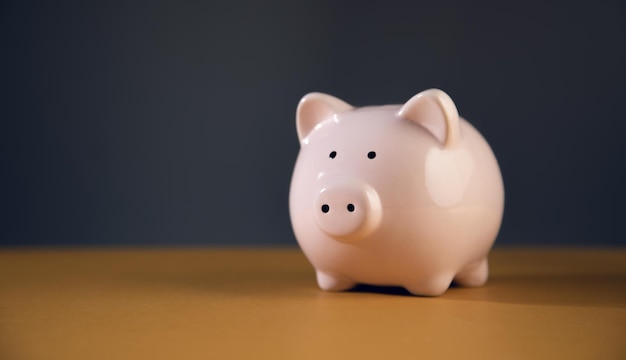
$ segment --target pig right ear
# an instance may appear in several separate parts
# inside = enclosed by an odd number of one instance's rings
[[[419,124],[425,128],[446,148],[453,148],[460,142],[460,134],[459,117],[456,106],[449,96],[444,92],[438,89],[430,89],[421,92],[413,97],[403,105],[399,113],[400,117]]]
[[[340,112],[351,110],[353,107],[342,100],[327,94],[314,92],[306,95],[301,99],[297,108],[296,115],[297,134],[300,141],[307,137],[308,135],[318,124]]]

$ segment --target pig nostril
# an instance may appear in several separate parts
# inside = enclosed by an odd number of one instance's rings
[[[321,208],[321,211],[324,213],[328,213],[330,209],[329,206],[330,205],[324,204],[323,204]]]
[[[353,212],[355,210],[355,206],[353,204],[349,204],[347,205],[347,209],[349,212]]]

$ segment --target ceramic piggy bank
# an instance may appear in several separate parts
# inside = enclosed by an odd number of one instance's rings
[[[404,104],[356,108],[337,98],[321,93],[310,93],[301,100],[297,109],[297,133],[301,146],[293,174],[290,191],[290,216],[297,241],[316,271],[317,282],[321,289],[331,291],[347,290],[359,283],[382,286],[402,286],[415,295],[437,296],[445,292],[452,282],[465,286],[481,286],[488,278],[487,256],[500,228],[504,203],[503,183],[496,158],[485,140],[473,126],[459,116],[455,105],[448,95],[440,90],[432,89],[417,94]]]

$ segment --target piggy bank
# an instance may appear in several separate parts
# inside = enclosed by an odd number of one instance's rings
[[[504,203],[503,183],[497,161],[489,145],[475,128],[459,116],[455,105],[447,94],[437,89],[430,89],[416,95],[402,105],[371,106],[356,108],[337,98],[323,93],[311,93],[303,97],[298,106],[296,116],[297,134],[301,147],[292,176],[289,199],[290,215],[294,234],[302,250],[315,269],[318,286],[326,291],[343,291],[360,284],[403,287],[415,295],[436,296],[445,292],[453,281],[460,286],[482,286],[488,279],[488,255],[501,225]]]

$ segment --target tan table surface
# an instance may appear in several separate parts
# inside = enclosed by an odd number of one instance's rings
[[[495,249],[490,256],[492,274],[488,284],[481,288],[451,288],[441,298],[412,297],[399,289],[361,287],[357,292],[327,293],[317,289],[312,268],[298,249],[201,249],[0,250],[0,359],[14,360],[81,359],[359,359],[435,358],[454,359],[626,359],[626,249]]]

